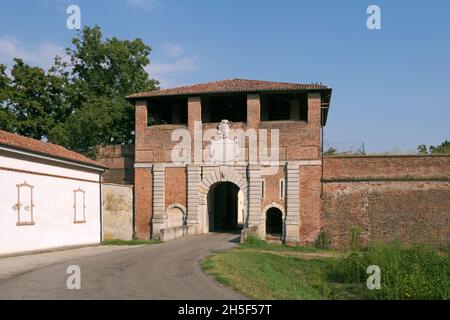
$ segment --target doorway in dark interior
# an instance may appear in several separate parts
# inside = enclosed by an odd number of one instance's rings
[[[239,187],[231,182],[221,182],[211,187],[211,188],[208,194],[208,208],[209,230],[211,232],[236,230],[239,228],[238,213]]]
[[[266,216],[266,235],[277,237],[281,237],[282,235],[282,213],[280,209],[274,207],[267,209]]]

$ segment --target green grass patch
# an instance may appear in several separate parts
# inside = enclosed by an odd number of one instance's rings
[[[145,245],[161,243],[160,241],[152,240],[124,240],[114,239],[112,240],[104,240],[102,243],[102,245]]]
[[[231,287],[246,296],[258,299],[320,299],[327,294],[329,289],[322,276],[324,261],[318,260],[313,262],[291,257],[281,257],[273,254],[247,250],[233,250],[209,256],[203,263],[203,268],[220,282]]]
[[[255,239],[250,240],[234,249],[209,256],[203,263],[203,268],[220,282],[232,288],[247,297],[257,299],[450,299],[450,262],[447,254],[442,254],[432,249],[421,247],[410,248],[399,245],[374,245],[360,252],[346,253],[308,247],[291,247],[280,244],[271,244]],[[367,278],[371,275],[365,272],[370,265],[378,265],[381,270],[381,289],[369,290],[366,285]]]
[[[353,285],[355,294],[367,299],[383,299],[392,300],[415,299],[450,299],[450,256],[429,247],[407,247],[400,244],[384,245],[375,244],[360,252],[354,252],[335,262],[327,275],[329,280]],[[369,265],[377,265],[381,271],[381,288],[377,290],[368,290],[366,286],[368,275],[366,271]]]
[[[278,243],[269,243],[258,238],[254,236],[249,236],[245,242],[239,245],[238,249],[258,249],[270,251],[282,251],[305,252],[311,252],[309,253],[318,252],[316,253],[325,252],[333,252],[332,250],[328,250],[314,247],[290,246],[284,244]]]

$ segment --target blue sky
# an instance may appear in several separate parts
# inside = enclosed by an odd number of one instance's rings
[[[90,0],[86,1],[44,0],[22,1],[0,0],[0,63],[11,65],[11,58],[18,55],[31,64],[49,67],[54,54],[62,54],[76,32],[66,28],[66,7],[71,4],[80,5],[82,25],[100,25],[106,37],[116,36],[124,39],[141,38],[152,47],[150,74],[166,87],[231,78],[241,78],[296,82],[322,82],[333,88],[332,104],[325,133],[326,143],[342,149],[357,148],[364,143],[367,152],[413,152],[419,144],[439,144],[450,136],[450,0],[414,1],[348,0],[336,1],[214,0]],[[366,26],[367,8],[371,3],[381,7],[382,30],[369,30]]]

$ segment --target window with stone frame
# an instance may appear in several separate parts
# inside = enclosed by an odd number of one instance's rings
[[[33,211],[34,206],[33,199],[33,190],[34,186],[31,185],[26,182],[17,185],[18,194],[17,205],[16,204],[17,210],[17,215],[18,217],[16,225],[20,226],[35,225]]]
[[[86,219],[85,212],[86,214],[85,195],[85,191],[80,188],[76,189],[78,190],[74,190],[74,206],[73,204],[74,212],[74,223],[77,224],[82,223],[86,223]]]
[[[265,183],[265,179],[261,179],[261,198],[264,199],[265,199],[266,189]]]
[[[285,197],[285,179],[280,179],[279,184],[279,195],[280,199],[284,199]]]

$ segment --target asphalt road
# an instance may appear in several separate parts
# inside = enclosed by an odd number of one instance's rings
[[[231,248],[237,243],[239,235],[233,234],[225,234],[214,233],[205,235],[188,237],[160,244],[143,246],[131,249],[100,253],[96,255],[73,258],[68,250],[66,261],[37,267],[20,274],[16,274],[0,280],[0,299],[175,299],[179,300],[196,299],[243,299],[240,295],[221,285],[202,271],[200,264],[203,258],[213,251]],[[81,275],[81,289],[67,289],[67,280],[71,275],[66,273],[67,268],[72,265],[80,266]],[[40,255],[25,257],[31,262]],[[5,267],[8,260],[3,260]],[[2,259],[0,259],[0,269],[2,265]]]

